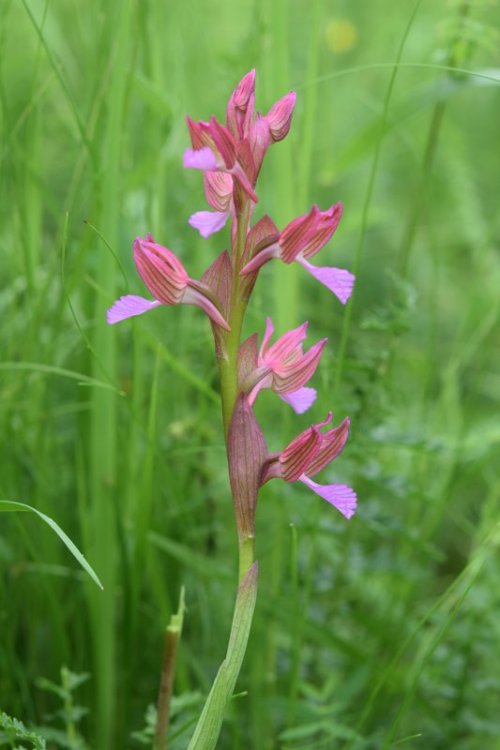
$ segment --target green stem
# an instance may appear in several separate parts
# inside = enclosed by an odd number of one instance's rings
[[[254,562],[254,557],[255,541],[252,535],[241,541],[239,547],[239,581],[241,583],[250,569]]]
[[[356,248],[353,269],[354,276],[359,276],[364,243],[368,227],[369,212],[378,168],[382,145],[387,127],[389,108],[397,74],[406,42],[415,18],[423,0],[418,0],[415,4],[401,41],[399,47],[389,81],[384,100],[383,109],[379,124],[379,131],[370,171],[367,188],[363,205],[360,231]],[[336,401],[340,387],[346,355],[347,343],[356,289],[347,303],[343,320],[337,359],[337,368],[334,386],[334,394],[333,401]]]
[[[184,597],[184,588],[182,588],[177,613],[171,616],[170,622],[165,631],[164,638],[164,654],[157,705],[157,717],[153,750],[167,750],[168,744],[167,736],[168,732],[170,707],[178,645],[182,633],[183,617],[185,608]]]
[[[192,738],[187,750],[215,750],[227,706],[232,696],[246,650],[252,622],[257,592],[258,564],[254,563],[249,569],[239,586],[236,601],[226,657],[222,663],[217,674]]]
[[[74,713],[73,708],[73,703],[70,682],[68,669],[66,667],[62,667],[61,672],[61,680],[64,693],[64,710],[66,725],[66,735],[69,747],[74,747],[77,738],[75,724],[73,718]]]
[[[247,647],[256,599],[258,567],[254,559],[254,535],[248,535],[239,542],[239,583],[226,657],[222,663],[216,676],[189,746],[187,750],[213,750],[216,746],[226,710],[233,693]],[[237,218],[236,238],[232,253],[233,278],[228,321],[231,328],[226,337],[224,355],[219,361],[221,384],[221,396],[225,438],[227,446],[229,427],[238,394],[238,356],[243,320],[248,300],[242,299],[240,273],[250,218],[250,205],[248,201]]]

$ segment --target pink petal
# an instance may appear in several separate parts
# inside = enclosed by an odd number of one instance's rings
[[[336,458],[343,451],[349,435],[350,420],[347,416],[340,425],[331,429],[325,433],[322,433],[322,438],[320,448],[314,460],[308,465],[307,470],[308,476],[313,476],[324,468]]]
[[[352,488],[343,484],[319,485],[304,474],[298,479],[314,492],[336,508],[348,519],[352,517],[356,510],[357,502],[357,498],[356,494]]]
[[[254,535],[255,531],[254,520],[261,475],[268,453],[264,437],[255,416],[244,395],[240,394],[235,404],[229,427],[227,445],[229,473],[238,532],[240,540]]]
[[[195,213],[189,218],[188,222],[193,228],[197,229],[203,238],[207,238],[212,234],[221,230],[225,225],[230,215],[230,212],[222,212],[200,211]]]
[[[233,179],[228,173],[220,171],[209,171],[204,172],[204,184],[205,196],[209,205],[216,211],[221,212],[229,210],[233,191]]]
[[[255,89],[255,81],[256,73],[255,69],[252,69],[243,77],[234,90],[231,99],[235,106],[241,109],[246,108]]]
[[[275,142],[280,141],[285,138],[289,131],[296,100],[296,93],[292,91],[276,102],[271,108],[266,117],[269,125],[273,141]]]
[[[190,284],[187,288],[183,299],[183,303],[190,304],[200,307],[209,317],[213,323],[221,327],[227,331],[231,331],[230,327],[216,306],[200,289],[201,285],[190,279]],[[192,285],[196,284],[197,289]]]
[[[244,170],[239,163],[235,163],[229,171],[232,176],[238,183],[242,189],[250,198],[254,203],[258,203],[258,198],[247,175]]]
[[[136,295],[127,295],[119,298],[107,312],[106,316],[108,324],[114,324],[127,318],[139,315],[162,304],[156,300],[151,301]]]
[[[281,475],[284,480],[288,482],[296,482],[302,476],[318,451],[321,443],[321,436],[318,427],[322,425],[312,425],[293,439],[279,455],[279,460],[281,467]]]
[[[256,271],[263,265],[273,258],[278,258],[280,257],[278,244],[276,243],[265,248],[256,254],[253,259],[242,268],[240,272],[242,276]]]
[[[308,410],[317,397],[317,391],[313,388],[307,387],[303,387],[291,393],[279,393],[280,398],[291,406],[297,414],[301,414]]]
[[[264,352],[262,348],[262,354],[267,364],[275,369],[285,364],[287,360],[295,360],[302,356],[302,348],[301,344],[306,337],[307,333],[308,322],[305,322],[298,327],[289,331],[282,336]],[[263,340],[263,348],[265,343],[267,348],[268,337]]]
[[[271,319],[269,315],[266,319],[266,326],[265,331],[262,342],[259,352],[259,357],[263,358],[262,357],[270,339],[274,331],[274,326]]]
[[[355,275],[344,269],[340,269],[333,267],[315,267],[303,258],[297,258],[297,261],[315,278],[327,287],[330,291],[334,293],[344,305],[351,295],[355,279]]]
[[[208,146],[198,149],[186,149],[184,153],[183,162],[184,168],[190,168],[204,170],[215,170],[217,167],[217,160],[212,150]]]

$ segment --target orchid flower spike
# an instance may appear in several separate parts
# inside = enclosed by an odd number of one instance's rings
[[[310,407],[316,398],[316,389],[303,386],[308,382],[315,372],[327,340],[324,338],[311,347],[306,353],[303,352],[302,343],[306,337],[308,322],[286,333],[270,346],[270,339],[274,331],[272,320],[268,316],[264,337],[257,356],[256,367],[249,377],[250,387],[248,398],[250,405],[254,403],[260,390],[264,388],[270,388],[294,409],[296,413],[303,413]]]
[[[155,298],[151,300],[135,295],[122,296],[107,310],[107,323],[113,324],[127,318],[139,315],[161,305],[192,304],[201,308],[215,324],[226,330],[231,330],[218,308],[218,301],[208,286],[189,277],[181,262],[172,251],[154,242],[153,237],[149,234],[145,239],[139,238],[135,240],[133,248],[134,260],[139,274],[145,285]]]
[[[207,237],[223,228],[229,217],[236,213],[235,205],[242,205],[237,193],[243,191],[255,204],[258,200],[254,190],[265,154],[271,144],[283,140],[289,132],[296,99],[295,91],[290,92],[276,102],[265,116],[255,112],[255,70],[251,70],[240,81],[229,98],[226,110],[226,123],[225,127],[213,115],[209,121],[196,121],[186,117],[192,147],[184,152],[184,167],[198,169],[204,172],[205,177],[214,181],[213,175],[221,172],[224,176],[224,185],[220,179],[218,186],[207,187],[207,179],[205,179],[205,191],[208,202],[215,211],[198,211],[190,217],[189,224],[199,230],[201,237]],[[212,200],[214,190],[221,190],[219,197],[231,196],[233,201],[223,201],[223,207],[215,206]]]
[[[254,272],[271,259],[278,258],[288,264],[295,261],[337,296],[344,305],[351,295],[355,278],[353,274],[346,270],[332,267],[319,267],[312,265],[309,261],[331,238],[339,223],[342,213],[342,203],[336,203],[325,211],[321,211],[315,204],[309,213],[296,218],[286,226],[279,236],[278,242],[268,246],[255,255],[253,259],[245,265],[241,272],[242,275]]]
[[[356,494],[352,488],[343,484],[320,485],[309,477],[314,476],[337,457],[345,446],[349,432],[350,421],[348,417],[337,427],[332,428],[324,433],[320,432],[320,428],[330,424],[332,420],[332,415],[330,411],[325,421],[311,426],[299,435],[280,453],[270,457],[265,465],[261,480],[261,485],[273,478],[280,478],[288,482],[300,481],[336,508],[347,518],[351,518],[356,509],[357,499]]]

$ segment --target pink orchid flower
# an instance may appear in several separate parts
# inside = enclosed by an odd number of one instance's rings
[[[342,451],[348,438],[350,422],[348,417],[337,427],[332,428],[324,433],[320,432],[320,428],[331,423],[332,417],[331,411],[325,421],[311,426],[295,438],[281,453],[270,456],[264,468],[261,480],[261,485],[273,478],[280,478],[288,482],[300,481],[336,508],[348,519],[355,513],[357,501],[356,494],[352,488],[343,484],[322,485],[315,482],[311,478],[333,461]]]
[[[314,277],[336,295],[344,305],[351,295],[355,278],[353,274],[346,270],[332,267],[318,267],[311,264],[309,259],[318,253],[321,248],[330,240],[338,225],[342,214],[342,203],[336,203],[327,210],[322,212],[317,205],[313,206],[310,212],[295,219],[286,226],[280,235],[278,241],[260,251],[241,271],[242,275],[254,272],[271,259],[278,258],[288,264],[295,260]]]
[[[327,338],[323,338],[314,345],[304,354],[302,344],[306,336],[308,322],[286,333],[273,344],[269,344],[274,328],[271,318],[267,317],[264,337],[257,358],[257,366],[250,379],[255,382],[248,395],[249,404],[253,405],[260,390],[264,388],[270,388],[294,409],[296,413],[303,413],[310,407],[316,398],[317,393],[315,389],[304,386],[314,374],[319,363]]]
[[[190,278],[181,262],[172,251],[154,242],[150,233],[145,239],[137,238],[133,245],[134,260],[139,274],[145,285],[155,298],[151,300],[135,295],[122,296],[107,310],[107,323],[114,324],[127,318],[139,315],[161,305],[192,304],[201,308],[215,324],[226,330],[231,330],[219,310],[213,292],[204,284]]]

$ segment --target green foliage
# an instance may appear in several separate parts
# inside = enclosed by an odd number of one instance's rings
[[[28,731],[22,722],[9,716],[3,712],[0,712],[0,746],[12,748],[12,750],[24,750],[28,747],[34,750],[46,750],[46,744],[45,739],[34,732]],[[18,740],[27,741],[29,745],[22,745],[18,744]]]
[[[144,707],[156,702],[164,627],[175,610],[181,584],[189,592],[172,707],[171,748],[185,749],[224,653],[236,579],[236,547],[209,327],[194,308],[159,310],[122,326],[106,328],[104,310],[121,293],[144,293],[130,257],[133,238],[148,231],[177,253],[195,278],[227,244],[227,230],[204,242],[186,225],[190,213],[205,207],[198,176],[181,170],[182,150],[189,144],[182,116],[222,115],[228,94],[241,75],[256,66],[262,110],[291,87],[299,96],[290,138],[272,149],[261,176],[260,202],[280,226],[315,203],[324,208],[342,199],[345,213],[336,236],[317,260],[351,269],[356,253],[360,264],[354,298],[348,313],[309,279],[282,265],[268,264],[249,311],[248,332],[262,332],[266,313],[272,315],[278,332],[308,319],[311,342],[329,335],[324,364],[313,379],[319,399],[299,426],[322,419],[329,408],[352,419],[351,441],[326,481],[348,481],[359,493],[359,512],[348,524],[300,488],[277,483],[263,488],[258,509],[257,549],[261,580],[249,650],[236,690],[247,693],[231,703],[219,750],[321,749],[380,750],[387,747],[478,750],[499,745],[498,446],[500,267],[498,259],[498,124],[500,116],[499,6],[492,2],[421,3],[410,26],[414,4],[388,2],[335,4],[319,1],[166,3],[162,0],[37,3],[7,0],[0,4],[0,314],[0,496],[24,499],[63,528],[105,585],[100,592],[51,529],[32,513],[0,513],[0,701],[5,712],[22,718],[51,747],[68,747],[67,724],[73,721],[76,741],[98,750],[139,746],[131,733],[143,724]],[[297,420],[268,392],[256,404],[270,450],[278,450],[297,433]],[[43,740],[3,716],[4,747],[43,748]],[[93,678],[79,685],[58,680],[62,663]],[[140,738],[147,744],[155,715],[151,710]],[[344,28],[343,52],[327,32]],[[53,690],[41,690],[38,676],[47,675]]]
[[[86,673],[78,674],[72,672],[65,667],[61,668],[61,680],[59,684],[44,678],[37,679],[37,686],[43,690],[56,696],[63,705],[52,714],[45,717],[45,722],[51,723],[39,728],[39,732],[51,743],[50,747],[64,748],[68,750],[86,750],[88,746],[77,730],[77,726],[88,712],[86,708],[75,703],[74,692],[89,679],[90,675]],[[52,726],[53,722],[62,722],[63,729]]]
[[[82,567],[102,590],[102,585],[94,571],[77,547],[53,519],[42,513],[36,509],[24,503],[13,501],[0,500],[0,512],[31,512],[35,514],[44,521],[51,528],[70,551]]]

